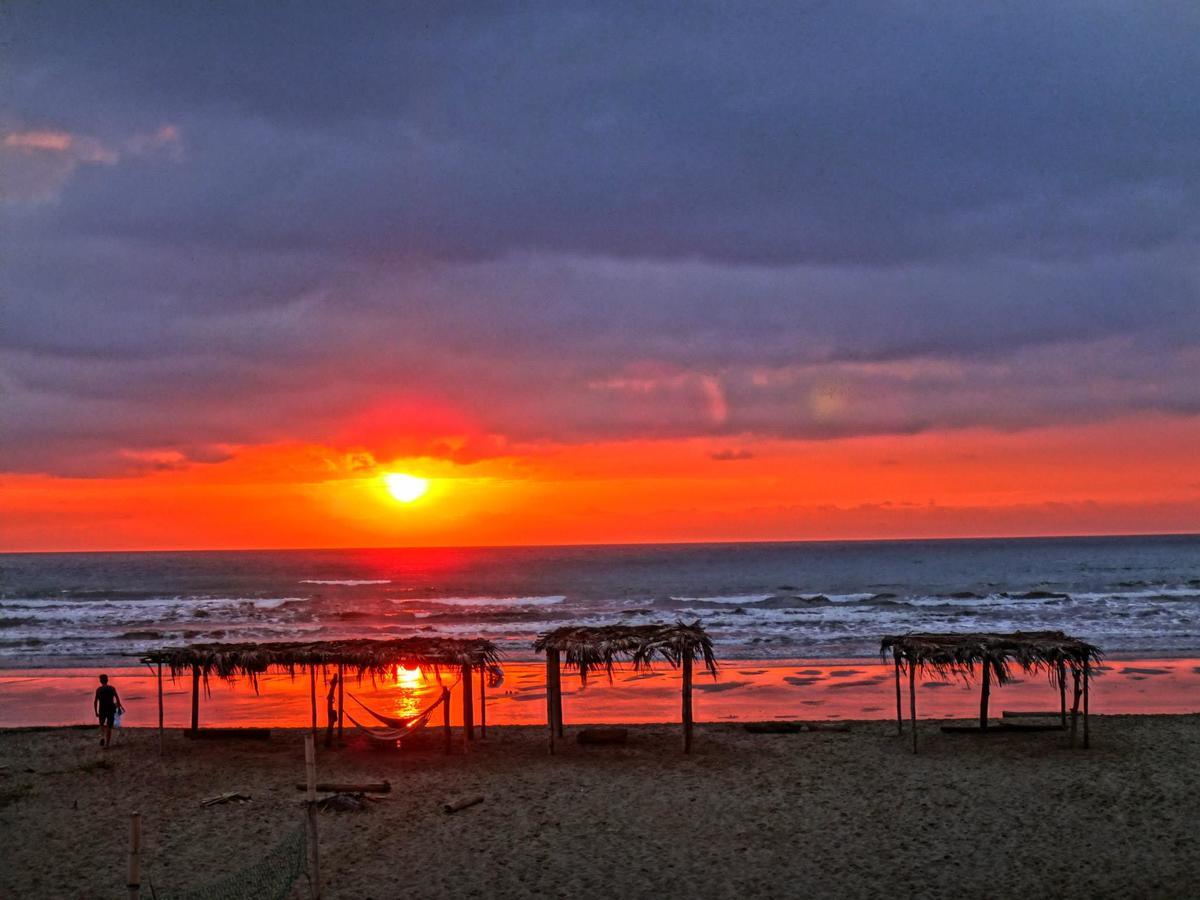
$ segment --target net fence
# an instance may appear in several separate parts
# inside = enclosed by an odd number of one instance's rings
[[[199,887],[180,890],[160,890],[152,888],[151,894],[154,900],[284,900],[290,893],[295,880],[307,870],[306,826],[302,824],[287,833],[282,840],[252,864]]]

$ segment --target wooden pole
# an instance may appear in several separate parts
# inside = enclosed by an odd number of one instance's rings
[[[162,664],[161,659],[157,664],[157,699],[158,721],[158,744],[159,756],[163,755],[164,749],[164,702],[163,687]]]
[[[486,739],[487,735],[486,692],[486,686],[488,678],[488,668],[485,666],[480,669],[479,690],[480,720],[480,733],[481,739]]]
[[[1090,746],[1089,721],[1089,663],[1085,659],[1083,667],[1083,748],[1087,750]]]
[[[337,710],[338,716],[337,729],[338,740],[340,744],[343,740],[344,718],[344,663],[338,663],[338,687]]]
[[[553,657],[557,655],[557,651],[548,649],[546,659],[546,673],[545,677],[547,710],[547,721],[549,736],[549,752],[552,756],[555,752],[556,725],[555,702],[553,679]]]
[[[910,721],[912,730],[913,746],[913,753],[917,754],[917,719],[915,682],[916,668],[915,662],[909,659],[909,682],[910,704]]]
[[[130,900],[140,900],[140,864],[141,842],[141,824],[139,812],[132,812],[130,820],[130,842],[127,875],[127,887]]]
[[[902,736],[903,730],[902,696],[901,685],[901,662],[899,657],[893,649],[894,660],[895,678],[896,710],[897,712],[897,734]]]
[[[556,734],[559,739],[564,738],[561,661],[560,651],[554,650],[552,659],[553,675],[554,719]]]
[[[1077,725],[1081,689],[1080,684],[1080,672],[1076,669],[1072,669],[1073,683],[1073,700],[1071,712],[1071,746],[1074,747],[1076,743]]]
[[[452,739],[451,722],[450,699],[450,689],[443,685],[442,688],[442,705],[444,737],[444,751],[448,756],[452,751]]]
[[[464,741],[473,741],[475,736],[474,731],[474,705],[473,668],[472,664],[464,664],[462,668],[462,679],[463,685],[462,704],[464,737]]]
[[[318,732],[317,706],[316,691],[316,666],[310,664],[310,696],[311,718],[311,728],[312,734],[315,738]]]
[[[315,745],[315,734],[305,734],[306,793],[306,817],[310,886],[311,900],[319,900],[321,892],[317,822]]]
[[[682,664],[682,709],[683,731],[683,746],[685,754],[691,752],[693,732],[693,714],[692,699],[693,687],[692,683],[693,677],[693,661],[689,650],[684,650]]]
[[[200,667],[194,664],[192,667],[192,696],[191,719],[191,732],[194,736],[198,732],[199,718]]]
[[[1066,682],[1065,664],[1060,660],[1057,667],[1057,671],[1060,699],[1060,725],[1065,728],[1067,723]]]
[[[982,673],[982,685],[980,707],[980,727],[981,731],[987,731],[988,727],[988,712],[990,696],[991,666],[990,659],[985,658],[983,662]]]

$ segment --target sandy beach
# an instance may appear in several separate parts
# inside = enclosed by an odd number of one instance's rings
[[[625,746],[584,747],[570,739],[555,757],[548,756],[542,728],[492,727],[487,738],[447,756],[433,733],[397,752],[370,750],[355,742],[318,754],[320,780],[390,780],[394,790],[365,812],[320,815],[324,896],[332,898],[584,896],[825,897],[956,896],[967,890],[976,896],[1186,897],[1200,884],[1200,845],[1194,812],[1200,805],[1200,716],[1096,716],[1091,751],[1071,750],[1061,733],[943,736],[934,722],[921,725],[922,753],[914,758],[889,722],[854,722],[847,733],[751,734],[735,723],[700,726],[695,755],[681,755],[677,730],[664,725],[634,727]],[[110,897],[124,895],[128,813],[140,810],[144,827],[143,883],[159,892],[194,887],[251,863],[301,819],[302,750],[301,732],[276,730],[269,741],[190,741],[172,730],[160,761],[154,731],[125,728],[114,748],[101,751],[93,728],[0,731],[0,826],[6,842],[0,897]],[[250,795],[249,803],[200,807],[201,800],[233,790]],[[487,798],[478,806],[447,816],[443,802],[476,793]],[[308,896],[303,878],[292,895]]]

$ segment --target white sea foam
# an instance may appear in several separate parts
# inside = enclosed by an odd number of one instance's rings
[[[390,584],[392,579],[305,579],[298,582],[302,584],[337,586],[351,586],[374,585]]]
[[[393,602],[399,605],[429,605],[476,608],[538,606],[550,606],[563,603],[567,598],[562,595],[544,596],[496,597],[489,596],[475,597],[434,597],[422,599],[416,598],[406,598]]]

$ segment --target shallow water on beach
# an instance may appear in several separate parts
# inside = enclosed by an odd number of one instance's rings
[[[877,658],[880,635],[894,632],[1061,629],[1097,644],[1108,653],[1151,658],[1200,655],[1200,536],[520,548],[0,555],[0,667],[112,665],[150,647],[198,642],[476,634],[497,641],[509,660],[531,660],[535,634],[562,624],[699,620],[710,630],[721,658]]]
[[[895,718],[896,701],[892,667],[881,663],[742,660],[723,663],[717,678],[697,675],[694,711],[698,721],[851,720]],[[564,716],[569,724],[665,723],[680,720],[680,674],[664,666],[640,673],[619,669],[611,683],[602,675],[592,677],[584,687],[576,675],[564,675]],[[1200,659],[1119,661],[1105,664],[1092,684],[1090,709],[1097,714],[1200,713]],[[95,674],[75,669],[6,671],[0,677],[0,727],[90,723]],[[270,675],[261,677],[258,694],[245,679],[233,685],[214,679],[201,701],[201,722],[210,726],[304,726],[310,722],[310,683],[307,676]],[[402,671],[397,679],[346,683],[346,711],[361,723],[376,725],[352,698],[357,697],[384,715],[413,715],[439,696],[437,678]],[[487,721],[496,725],[534,725],[546,722],[544,667],[533,663],[506,664],[504,684],[487,692]],[[925,676],[918,681],[918,713],[921,718],[968,718],[979,715],[979,686]],[[144,667],[108,670],[128,709],[123,725],[148,728],[157,724],[156,677]],[[1044,677],[1018,678],[992,693],[991,713],[998,718],[1004,710],[1057,711],[1058,692]],[[190,678],[174,681],[164,678],[165,723],[169,727],[186,727],[190,713]],[[452,724],[461,723],[461,688],[447,677],[446,686],[453,685]],[[320,725],[324,726],[326,681],[319,675],[316,685]]]

